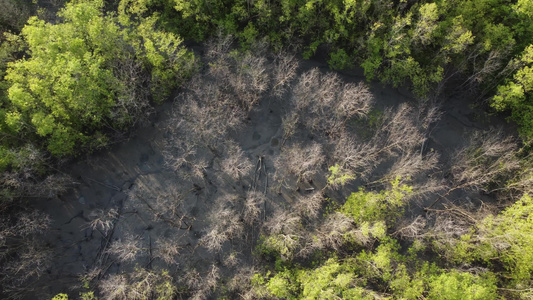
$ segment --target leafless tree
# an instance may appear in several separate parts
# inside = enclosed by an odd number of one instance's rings
[[[217,216],[217,225],[221,226],[224,230],[225,235],[230,239],[237,238],[241,236],[244,230],[244,227],[241,221],[240,216],[234,209],[226,208],[221,210],[214,212]]]
[[[107,250],[107,252],[117,257],[118,260],[122,262],[132,262],[145,250],[142,246],[140,237],[129,234],[126,234],[123,239],[118,240],[113,242]]]
[[[31,240],[25,240],[22,247],[18,248],[16,254],[16,259],[11,259],[1,268],[3,280],[0,280],[4,289],[16,289],[26,283],[30,279],[40,277],[50,265],[53,253],[51,248],[47,247],[41,242],[35,239]]]
[[[0,221],[0,291],[14,295],[13,298],[18,297],[23,297],[29,288],[28,281],[33,279],[39,278],[50,265],[53,253],[51,248],[47,246],[41,238],[42,234],[48,231],[51,221],[48,215],[38,211],[31,210],[17,213],[13,215],[3,215]]]
[[[231,240],[235,238],[241,237],[244,230],[244,226],[239,215],[235,209],[230,206],[226,206],[220,203],[211,211],[209,216],[210,224],[206,230],[206,234],[198,242],[212,252],[216,252],[220,251],[224,242]]]
[[[273,80],[272,94],[278,98],[285,94],[293,79],[295,78],[298,67],[298,62],[295,56],[287,53],[281,52],[276,55],[274,61],[273,65],[274,65],[272,74]]]
[[[51,221],[50,216],[42,212],[35,210],[31,210],[33,211],[19,213],[17,217],[16,223],[13,229],[13,234],[20,235],[24,237],[32,235],[38,235],[46,232],[50,227]]]
[[[157,219],[168,220],[176,220],[186,215],[182,208],[183,195],[176,185],[175,185],[163,190],[158,190],[154,193],[152,190],[151,195],[146,195],[145,198],[152,197],[156,198],[152,202],[152,206],[155,215]],[[180,225],[175,227],[181,227]]]
[[[338,251],[342,246],[346,244],[348,240],[355,241],[361,244],[366,244],[370,241],[370,237],[368,235],[364,235],[362,231],[354,225],[353,219],[339,212],[336,212],[328,215],[321,225],[317,227],[316,231],[311,234],[316,238],[309,239],[309,241],[299,254],[305,256],[317,250],[323,251],[328,249]]]
[[[422,155],[418,152],[408,152],[402,154],[394,163],[388,171],[379,181],[391,181],[398,177],[404,179],[413,178],[418,175],[434,169],[437,167],[439,156],[437,152],[430,152],[426,155]]]
[[[294,256],[302,241],[304,234],[300,216],[295,213],[284,211],[279,212],[275,212],[273,216],[268,220],[263,228],[267,234],[267,238],[263,242],[263,246],[278,251],[283,259],[288,259]]]
[[[313,143],[305,146],[295,145],[282,149],[281,154],[275,162],[276,172],[281,172],[281,170],[287,170],[288,173],[297,177],[297,183],[306,180],[311,180],[312,178],[321,168],[325,158],[320,144],[316,143]]]
[[[367,86],[363,82],[357,85],[349,83],[343,83],[339,76],[333,73],[323,75],[316,68],[302,74],[293,89],[292,100],[296,109],[302,117],[300,120],[304,123],[304,125],[315,132],[325,133],[331,136],[337,136],[342,132],[345,122],[353,116],[364,117],[370,110],[373,102],[373,98]]]
[[[73,178],[66,174],[52,174],[47,176],[44,180],[33,186],[33,187],[29,192],[34,196],[51,198],[49,197],[55,197],[66,192],[70,188],[78,184]]]
[[[211,61],[215,61],[220,60],[220,58],[226,57],[229,52],[231,51],[233,42],[234,42],[234,37],[230,35],[225,35],[219,32],[215,38],[211,38],[206,44],[206,58]]]
[[[106,236],[109,230],[114,227],[114,222],[118,217],[118,213],[116,209],[112,208],[106,211],[99,209],[94,210],[90,213],[88,217],[92,219],[88,226],[94,230],[97,230],[101,232],[103,236]]]
[[[507,183],[505,187],[498,187],[500,189],[510,191],[512,195],[518,198],[525,194],[533,194],[533,170],[529,167],[531,158],[527,157],[528,158],[524,158],[520,161],[521,167],[514,172],[514,176]],[[494,191],[499,190],[497,189],[491,190]]]
[[[468,145],[453,155],[451,172],[454,180],[452,190],[463,188],[482,190],[490,193],[491,189],[488,185],[492,183],[497,183],[499,187],[504,186],[504,183],[511,173],[520,168],[519,160],[516,156],[516,144],[511,137],[505,136],[501,130],[491,130],[484,132],[475,131],[470,137],[468,141]]]
[[[265,224],[264,228],[267,232],[272,234],[281,233],[298,233],[302,228],[301,221],[301,217],[296,214],[292,212],[282,211],[277,211],[269,218]]]
[[[438,156],[436,152],[423,153],[422,149],[431,124],[438,120],[440,113],[437,105],[425,105],[416,110],[407,104],[401,104],[397,109],[390,108],[385,111],[372,137],[366,141],[347,134],[341,134],[334,146],[334,165],[338,165],[339,173],[353,177],[367,178],[378,164],[386,160],[394,159],[393,165],[385,175],[380,175],[380,180],[391,180],[398,176],[403,177],[415,176],[428,171],[435,167],[438,162]]]
[[[237,273],[229,280],[228,287],[233,294],[238,295],[240,299],[247,300],[258,299],[259,297],[255,293],[251,284],[251,280],[252,276],[258,272],[252,267],[245,266],[241,266],[237,271]]]
[[[260,41],[256,44],[252,45],[252,49],[237,56],[231,53],[231,49],[232,37],[218,37],[218,39],[213,39],[208,45],[207,55],[210,67],[207,74],[218,84],[219,90],[227,95],[228,103],[239,106],[244,112],[250,111],[269,87],[270,85],[270,71],[268,67],[265,52],[266,47]]]
[[[366,116],[371,109],[374,101],[374,98],[367,85],[362,82],[357,83],[359,84],[348,83],[344,85],[339,95],[337,100],[338,102],[335,108],[335,115],[342,120],[345,121],[351,117],[356,116],[361,118]]]
[[[197,153],[199,148],[193,143],[189,143],[185,141],[177,141],[173,144],[171,140],[167,145],[166,149],[163,153],[165,160],[165,165],[170,169],[188,179],[200,179],[204,177],[205,171],[208,166],[207,158]]]
[[[159,258],[169,265],[173,265],[177,264],[177,258],[181,251],[183,247],[176,242],[178,241],[167,239],[161,239],[161,238],[156,241],[156,245],[155,249],[156,249],[155,257]]]
[[[184,279],[187,286],[191,292],[190,299],[206,299],[216,288],[218,284],[220,277],[220,270],[215,265],[211,265],[211,266],[205,275],[203,276],[197,271],[194,269],[189,270],[186,274]]]
[[[226,133],[240,125],[244,118],[243,111],[238,108],[232,107],[233,103],[230,103],[230,96],[219,92],[217,87],[209,87],[214,84],[205,82],[204,86],[195,97],[190,95],[185,97],[183,103],[176,104],[176,111],[170,121],[170,125],[169,129],[175,133],[175,137],[181,136],[180,140],[176,141],[179,143],[184,136],[197,145],[202,145],[214,150],[224,137]]]
[[[217,225],[213,225],[205,231],[207,232],[199,241],[200,245],[202,245],[207,248],[211,252],[217,252],[221,250],[224,243],[229,240],[224,229]]]
[[[382,119],[381,125],[375,134],[373,139],[380,144],[381,148],[380,152],[389,155],[393,155],[397,153],[404,153],[418,149],[425,139],[425,133],[416,125],[417,116],[416,112],[410,105],[403,103],[398,106],[395,110],[391,109],[386,110]]]
[[[115,87],[118,97],[116,98],[115,107],[112,111],[112,119],[120,126],[124,127],[139,122],[143,123],[147,121],[149,116],[154,113],[154,109],[150,103],[149,75],[144,69],[141,62],[132,58],[124,58],[114,60],[113,71],[118,83]]]
[[[319,216],[320,210],[325,199],[321,192],[313,192],[315,193],[298,197],[297,201],[294,205],[295,211],[303,215],[311,218],[315,218]]]
[[[126,275],[122,274],[114,274],[109,276],[105,279],[99,282],[99,288],[102,294],[106,299],[113,300],[117,300],[128,299],[129,294],[128,292],[129,284]]]
[[[265,202],[267,201],[265,196],[263,193],[255,191],[249,191],[246,195],[246,199],[244,205],[244,211],[243,215],[244,221],[248,224],[252,224],[259,221],[260,216],[264,209]]]
[[[236,70],[233,77],[229,79],[230,83],[234,90],[236,95],[240,100],[241,107],[246,111],[250,111],[259,100],[262,95],[267,89],[269,87],[270,81],[268,70],[266,65],[267,61],[265,57],[256,55],[250,51],[248,51],[236,61]]]
[[[370,173],[379,162],[379,156],[381,149],[380,145],[372,140],[368,142],[357,142],[355,138],[343,133],[334,146],[333,158],[334,156],[335,161],[339,166],[341,173],[353,177],[357,176],[365,177],[369,175]]]
[[[232,141],[227,141],[225,146],[224,155],[220,163],[222,173],[226,174],[234,180],[238,181],[244,176],[249,174],[253,167],[253,165],[245,154],[241,147],[236,143]]]
[[[190,290],[199,290],[202,286],[202,282],[203,282],[201,274],[196,270],[196,269],[192,268],[186,270],[184,275],[181,279]]]
[[[226,255],[223,261],[223,265],[227,267],[236,267],[241,261],[241,259],[239,257],[239,253],[235,251],[233,251]]]
[[[471,233],[472,226],[474,225],[474,220],[469,217],[465,217],[463,210],[453,211],[448,211],[444,210],[442,211],[435,212],[435,218],[434,225],[423,235],[426,237],[431,238],[433,246],[443,255],[451,259],[453,255],[452,251],[448,251],[454,248],[461,241],[460,236]]]
[[[154,271],[150,271],[143,268],[139,268],[134,272],[126,274],[112,275],[99,282],[99,288],[101,293],[105,299],[116,300],[139,300],[152,298],[163,299],[172,299],[177,293],[176,288],[172,282],[173,281],[171,277],[167,272],[163,271],[158,272]]]
[[[441,109],[440,103],[435,100],[428,100],[418,104],[417,111],[417,116],[416,120],[418,128],[427,136],[431,130],[431,126],[438,122],[442,118],[443,112]]]
[[[406,219],[401,221],[401,224],[397,225],[398,229],[392,235],[397,236],[405,240],[410,239],[420,239],[425,232],[425,228],[427,224],[427,220],[422,216],[418,215],[414,219],[408,220]]]
[[[81,283],[79,287],[84,284],[86,283],[90,283],[100,278],[103,274],[103,268],[98,266],[96,266],[89,269],[88,269],[78,277],[79,279],[78,281]]]
[[[71,177],[63,173],[58,173],[46,175],[50,170],[52,164],[49,156],[31,144],[27,144],[17,151],[11,151],[10,156],[13,156],[13,169],[4,171],[0,175],[0,190],[4,191],[3,196],[5,201],[12,200],[16,198],[28,197],[37,198],[41,197],[44,198],[54,197],[68,190],[68,188],[73,186],[77,183]]]
[[[287,140],[296,133],[299,117],[298,113],[292,111],[286,115],[282,116],[282,121],[283,134],[282,138],[281,145],[284,145]]]
[[[136,211],[139,207],[144,207],[154,221],[162,221],[175,228],[184,229],[189,229],[194,218],[190,216],[184,208],[183,204],[184,194],[183,189],[180,185],[174,184],[168,186],[160,185],[152,176],[150,181],[141,180],[134,187],[128,190],[129,200],[126,206]]]
[[[206,288],[214,290],[217,286],[218,282],[220,278],[220,271],[218,267],[213,264],[210,268],[205,278],[205,280],[204,284]]]

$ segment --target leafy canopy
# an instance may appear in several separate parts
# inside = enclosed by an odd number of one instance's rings
[[[27,46],[26,57],[9,64],[6,77],[10,85],[5,111],[1,116],[2,129],[27,137],[44,140],[49,151],[55,155],[73,154],[80,144],[100,145],[106,143],[100,130],[104,127],[117,129],[124,128],[132,118],[124,117],[128,110],[118,111],[119,100],[125,98],[123,91],[143,86],[126,86],[130,83],[121,74],[126,73],[121,62],[134,60],[141,70],[129,77],[132,81],[136,75],[148,77],[148,84],[157,101],[163,98],[179,83],[178,79],[187,74],[185,64],[193,59],[180,45],[182,41],[176,35],[158,31],[155,27],[156,20],[151,18],[121,26],[115,16],[103,14],[103,0],[81,0],[69,2],[58,14],[62,21],[56,24],[47,23],[32,16],[22,31],[22,36]],[[139,102],[148,100],[133,98],[127,105],[134,106]]]

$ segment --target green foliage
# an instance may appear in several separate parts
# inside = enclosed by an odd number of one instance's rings
[[[94,292],[90,291],[88,292],[81,292],[80,295],[80,300],[95,300],[99,299],[94,295]]]
[[[373,251],[363,251],[356,256],[356,260],[358,263],[358,273],[362,274],[365,278],[378,278],[385,281],[390,281],[398,263],[402,261],[403,257],[397,253],[399,246],[395,240],[388,238],[384,238],[381,244]]]
[[[128,97],[122,94],[125,84],[130,89],[138,88],[117,74],[131,71],[120,68],[120,62],[135,59],[142,62],[143,69],[151,75],[150,86],[156,100],[162,100],[179,83],[178,79],[188,75],[192,56],[180,47],[181,39],[173,34],[161,32],[155,29],[156,18],[145,19],[140,23],[130,23],[131,29],[121,27],[115,17],[102,14],[103,1],[80,0],[69,3],[58,14],[63,21],[56,24],[47,23],[32,16],[22,31],[22,36],[28,48],[26,58],[9,63],[6,78],[10,85],[2,125],[2,131],[16,132],[20,136],[36,136],[46,141],[46,146],[51,153],[58,156],[74,154],[79,145],[100,145],[106,142],[100,131],[104,126],[118,129],[125,128],[131,121],[130,111],[115,111],[119,101]],[[136,101],[148,101],[144,99],[132,99],[132,103],[121,103],[121,106],[147,105]],[[144,76],[140,73],[126,76]]]
[[[264,236],[260,238],[260,242],[256,249],[256,253],[266,256],[275,256],[292,257],[294,251],[298,245],[299,237],[293,234],[283,234],[274,234],[264,237]]]
[[[385,238],[374,250],[364,250],[344,259],[333,257],[315,267],[305,268],[288,265],[275,274],[267,273],[265,277],[257,273],[252,280],[255,290],[264,297],[268,294],[285,299],[375,299],[380,296],[378,291],[388,291],[388,295],[393,299],[497,299],[496,276],[490,272],[483,272],[475,274],[457,270],[445,270],[427,262],[421,263],[418,257],[407,257],[400,254],[400,247],[398,242],[390,238]],[[373,287],[373,291],[366,288],[371,283]]]
[[[352,58],[342,49],[338,49],[337,51],[330,53],[330,58],[328,61],[329,67],[336,70],[340,70],[347,69],[353,67]]]
[[[514,61],[514,64],[519,67],[512,79],[505,84],[498,87],[497,94],[493,97],[491,105],[497,110],[501,111],[510,109],[512,113],[512,117],[520,126],[520,134],[529,142],[533,136],[533,106],[531,103],[533,100],[531,93],[533,89],[533,45],[529,45],[524,51],[520,57]]]
[[[518,282],[529,282],[533,277],[533,265],[529,262],[533,261],[533,199],[528,195],[524,195],[521,199],[496,216],[488,216],[479,226],[481,247],[476,248],[478,255],[484,259],[489,261],[496,257],[501,261],[509,272],[508,276],[510,276]]]
[[[287,269],[283,271],[276,274],[276,275],[269,279],[266,285],[267,290],[273,295],[280,298],[287,299],[296,299],[294,296],[298,290],[297,280],[294,275],[296,275],[291,271]]]
[[[171,91],[179,85],[183,79],[189,77],[194,67],[194,55],[181,46],[183,40],[178,36],[168,32],[158,31],[156,28],[157,17],[144,18],[141,23],[133,30],[132,30],[128,39],[135,47],[135,55],[143,60],[147,69],[151,71],[151,84],[150,88],[155,101],[160,102],[164,101],[169,96]]]
[[[248,50],[251,45],[258,39],[258,30],[254,27],[253,23],[249,23],[239,35],[239,36],[241,43],[241,48],[244,50]]]
[[[51,299],[52,300],[68,300],[68,295],[66,294],[61,293],[59,294],[58,294]]]
[[[27,128],[35,128],[37,135],[49,138],[48,149],[55,154],[73,153],[75,143],[86,141],[87,135],[82,131],[95,129],[101,124],[103,115],[112,108],[113,98],[111,87],[114,81],[111,70],[104,68],[106,57],[100,55],[115,55],[111,43],[118,38],[118,27],[102,16],[100,11],[101,3],[82,3],[77,5],[69,4],[59,15],[65,19],[63,24],[51,25],[32,16],[21,32],[29,47],[28,52],[32,57],[11,63],[6,78],[11,84],[8,93],[12,111],[6,115],[6,122],[11,129],[18,132]]]
[[[474,275],[470,273],[453,270],[450,272],[444,273],[437,275],[432,275],[429,280],[429,292],[428,299],[459,300],[467,299],[470,300],[483,300],[498,299],[498,296],[496,292],[496,278],[490,274],[483,276]]]
[[[427,3],[420,6],[419,11],[419,17],[416,25],[414,34],[413,39],[419,41],[423,45],[427,45],[431,43],[438,27],[438,21],[439,15],[438,8],[436,3]]]
[[[302,290],[300,299],[332,299],[339,298],[362,299],[364,294],[364,289],[357,286],[357,277],[352,271],[349,265],[341,263],[335,258],[331,258],[322,265],[321,266],[311,270],[303,270],[299,272],[298,279]]]
[[[329,184],[334,186],[341,185],[339,186],[344,186],[345,185],[347,181],[356,179],[354,178],[356,177],[348,173],[346,173],[347,171],[346,170],[342,170],[339,164],[335,164],[335,166],[331,166],[328,170],[332,173],[331,174],[327,179]]]
[[[285,269],[271,277],[269,272],[265,278],[259,274],[255,274],[253,280],[256,290],[260,291],[260,286],[264,286],[268,294],[285,299],[334,299],[338,298],[349,299],[374,299],[371,292],[364,289],[361,285],[365,281],[359,280],[353,272],[353,267],[348,263],[340,261],[336,258],[331,258],[318,267],[313,269]]]
[[[444,237],[435,241],[437,248],[444,251],[446,256],[449,260],[461,263],[481,261],[490,266],[502,277],[507,278],[506,283],[518,291],[522,287],[530,285],[533,274],[533,267],[530,262],[533,258],[533,199],[528,195],[524,195],[521,199],[497,215],[486,217],[472,228],[470,233],[464,234],[457,239],[451,239]],[[461,281],[455,277],[445,279],[449,281],[455,280]],[[488,289],[489,285],[487,280],[484,284]],[[495,285],[495,280],[489,278],[491,282]]]
[[[34,146],[30,144],[27,144],[21,147],[9,148],[0,145],[0,172],[10,171],[31,174],[36,176],[44,174],[46,170],[44,155]]]
[[[257,273],[253,279],[254,291],[265,297],[269,295],[285,299],[334,299],[339,298],[362,299],[374,299],[381,296],[380,292],[385,292],[393,299],[498,299],[497,288],[498,278],[494,273],[487,271],[471,273],[451,268],[443,269],[436,265],[422,260],[420,256],[426,250],[426,243],[416,239],[406,251],[401,247],[399,242],[388,235],[387,229],[397,217],[401,215],[406,199],[412,192],[412,188],[400,182],[400,178],[396,178],[391,184],[391,188],[378,192],[367,192],[363,190],[351,194],[345,203],[339,210],[353,218],[363,236],[378,238],[361,249],[361,244],[347,252],[325,253],[320,256],[331,257],[325,261],[315,261],[306,268],[287,259],[276,262],[275,272],[268,272],[265,277]],[[513,240],[513,247],[495,248],[496,252],[491,252],[481,247],[471,247],[474,242],[473,235],[466,235],[455,241],[448,250],[455,253],[455,258],[461,263],[472,261],[470,257],[480,257],[480,250],[493,260],[495,256],[510,255],[516,255],[508,260],[516,262],[510,270],[520,275],[521,282],[527,282],[532,270],[526,262],[533,258],[527,255],[533,242],[529,206],[533,207],[533,200],[526,196],[518,203],[504,212],[498,218],[486,218],[480,231],[486,232],[482,239],[477,237],[477,245],[480,241],[496,239],[504,241],[508,238]],[[266,237],[260,245],[275,245]],[[271,241],[280,241],[282,235],[273,235]],[[278,256],[281,250],[274,247],[272,251]],[[367,290],[367,286],[372,286],[372,290]],[[505,233],[506,238],[500,237]]]
[[[383,190],[378,193],[372,191],[368,192],[361,189],[357,192],[353,193],[348,197],[346,202],[339,211],[354,218],[356,224],[362,224],[365,222],[370,222],[385,221],[389,223],[389,226],[393,224],[396,218],[400,216],[403,212],[403,208],[406,203],[405,198],[409,196],[412,192],[412,188],[404,184],[400,184],[400,178],[396,178],[391,184],[391,190]]]

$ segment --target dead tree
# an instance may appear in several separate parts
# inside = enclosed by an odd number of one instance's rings
[[[298,62],[295,56],[290,54],[281,52],[276,55],[273,62],[272,79],[273,80],[271,92],[274,96],[279,98],[283,96],[288,89],[293,79],[295,78],[298,67]]]
[[[192,269],[186,272],[184,279],[186,285],[189,291],[189,299],[195,299],[199,300],[206,299],[216,288],[220,279],[220,272],[219,268],[212,264],[203,277],[196,269]]]
[[[199,244],[205,247],[212,252],[217,252],[221,250],[224,243],[241,237],[244,231],[244,226],[239,213],[230,203],[225,203],[223,199],[222,201],[216,201],[216,205],[209,214],[208,218],[210,223],[209,227],[205,230],[205,235],[199,240]]]
[[[137,259],[139,255],[146,251],[146,248],[142,246],[142,240],[140,236],[136,236],[131,234],[126,234],[123,238],[113,242],[106,252],[116,257],[119,261],[124,262],[133,262]]]
[[[88,226],[93,230],[97,230],[101,233],[103,237],[106,237],[108,232],[113,228],[115,220],[119,217],[117,209],[112,208],[106,211],[101,209],[97,209],[90,212],[88,217],[92,220],[91,221]]]
[[[516,144],[511,137],[505,136],[501,130],[490,130],[484,132],[476,131],[471,134],[465,147],[454,153],[451,159],[452,166],[451,169],[452,180],[446,193],[442,195],[427,208],[430,209],[441,200],[454,191],[460,189],[467,189],[486,192],[493,192],[502,189],[506,189],[506,182],[512,177],[514,172],[520,168],[520,162],[516,155]]]
[[[343,246],[350,244],[366,245],[372,241],[372,237],[371,232],[365,233],[362,229],[357,227],[351,217],[339,212],[334,212],[336,213],[329,214],[319,225],[315,227],[314,231],[309,232],[305,239],[306,241],[298,253],[298,256],[306,257],[316,251],[340,251]],[[367,230],[372,232],[372,227]]]
[[[267,67],[267,61],[265,57],[254,55],[256,53],[246,52],[243,56],[236,60],[236,69],[232,77],[227,79],[233,88],[234,89],[234,93],[240,101],[240,104],[244,111],[250,111],[257,103],[264,93],[268,88],[270,84],[270,79]]]
[[[392,166],[379,180],[372,182],[372,184],[377,182],[382,183],[392,181],[397,178],[401,178],[405,180],[410,178],[412,179],[422,174],[426,174],[429,171],[436,169],[437,167],[439,156],[436,152],[430,152],[425,155],[421,155],[418,151],[414,153],[410,152],[404,153],[394,162]]]
[[[235,181],[240,181],[244,176],[249,175],[253,167],[252,163],[250,161],[240,146],[236,143],[232,141],[227,141],[224,148],[223,155],[220,161],[220,165],[221,171]]]
[[[362,142],[358,142],[355,138],[343,133],[338,140],[334,147],[333,157],[335,162],[333,165],[338,165],[339,173],[340,174],[355,178],[357,176],[365,178],[371,173],[374,168],[379,162],[379,157],[381,149],[380,144],[375,142],[374,140]]]
[[[322,75],[319,70],[315,68],[301,75],[294,87],[291,99],[296,110],[301,117],[300,120],[306,127],[317,133],[321,133],[333,137],[338,136],[342,131],[347,120],[353,117],[364,117],[370,111],[373,101],[373,97],[368,88],[364,83],[355,84],[345,83],[335,73],[329,73]]]
[[[155,111],[153,107],[150,103],[150,92],[149,83],[150,75],[143,67],[142,62],[128,57],[114,60],[113,72],[119,83],[115,87],[117,95],[114,109],[112,111],[112,119],[120,126],[124,127],[130,125],[134,125],[138,123],[145,123],[148,119]]]
[[[398,229],[391,235],[399,237],[405,240],[411,240],[420,239],[424,236],[425,228],[427,224],[427,220],[423,217],[419,215],[413,219],[409,220],[403,220],[397,227]]]
[[[277,176],[285,177],[281,173],[285,171],[297,178],[297,183],[312,180],[312,177],[320,170],[325,159],[321,145],[317,143],[315,143],[306,146],[296,145],[282,149],[281,154],[275,162]]]
[[[163,261],[169,265],[178,265],[178,262],[177,258],[181,252],[183,246],[178,243],[175,239],[158,239],[156,242],[155,249],[156,251],[155,256]]]
[[[516,144],[511,137],[505,136],[502,131],[496,130],[491,130],[486,132],[474,132],[469,139],[467,146],[456,153],[452,159],[453,165],[451,171],[454,180],[452,189],[467,188],[483,190],[487,192],[491,190],[488,184],[494,183],[503,186],[506,176],[519,168],[519,162],[516,156]]]
[[[100,292],[105,299],[116,300],[137,300],[148,299],[154,297],[160,299],[171,299],[176,296],[177,290],[170,275],[164,271],[152,271],[142,268],[138,268],[136,271],[126,274],[111,275],[99,282],[99,288]]]
[[[426,138],[423,131],[419,129],[416,123],[416,116],[415,111],[412,107],[405,103],[399,105],[399,107],[394,110],[390,109],[386,110],[380,126],[375,134],[374,139],[380,144],[381,148],[380,152],[386,155],[395,155],[399,153],[405,153],[419,148]]]
[[[35,210],[21,212],[11,215],[4,215],[0,221],[0,285],[2,293],[23,296],[31,290],[29,280],[35,280],[41,276],[50,265],[53,254],[52,249],[45,244],[40,237],[51,228],[49,228],[51,221],[48,215]]]
[[[247,224],[253,224],[259,221],[262,213],[264,213],[264,209],[267,200],[265,195],[263,193],[256,191],[249,191],[246,195],[246,199],[245,199],[243,216],[244,220]]]
[[[303,216],[306,216],[310,218],[317,218],[322,207],[323,202],[325,201],[324,197],[320,191],[318,191],[308,195],[299,196],[296,203],[293,206],[296,212],[297,212]]]

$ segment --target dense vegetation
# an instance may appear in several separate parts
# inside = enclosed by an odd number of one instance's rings
[[[250,191],[216,201],[218,212],[197,245],[221,256],[226,241],[241,240],[241,251],[252,249],[256,268],[232,282],[222,281],[215,264],[203,279],[191,270],[176,281],[167,270],[151,270],[137,266],[128,274],[105,276],[105,270],[85,280],[81,299],[145,299],[204,298],[215,295],[221,298],[343,299],[531,299],[533,293],[533,201],[531,197],[531,143],[533,136],[533,2],[528,0],[344,1],[298,0],[258,1],[152,0],[71,0],[55,14],[15,0],[1,0],[0,95],[0,229],[0,260],[1,266],[0,293],[13,298],[25,296],[17,289],[40,274],[45,256],[37,246],[39,237],[51,220],[23,206],[25,197],[49,197],[65,191],[73,180],[53,170],[62,160],[93,152],[118,140],[132,127],[147,120],[154,108],[187,82],[173,112],[165,154],[170,169],[207,190],[207,168],[215,168],[221,186],[250,186]],[[283,137],[273,185],[280,195],[324,179],[325,183],[310,194],[280,208],[256,189],[257,171],[266,166],[260,157],[253,182],[247,180],[254,167],[241,148],[226,137],[240,126],[264,96],[288,106],[282,118]],[[473,133],[464,148],[454,153],[446,170],[438,170],[438,155],[424,148],[430,127],[437,119],[438,109],[432,106],[444,92],[458,92],[480,110],[504,114],[518,124],[520,143],[493,129]],[[365,84],[347,84],[333,74],[321,74],[316,68],[297,75],[297,61],[289,52],[307,59],[326,54],[330,69],[362,68],[368,81],[377,80],[395,87],[408,86],[419,100],[416,109],[406,104],[383,112],[372,108],[372,97]],[[498,206],[478,200],[462,205],[446,199],[457,191],[498,200]],[[109,253],[124,263],[136,256],[122,249],[143,250],[124,243],[110,248]],[[183,40],[210,43],[202,59],[183,46]],[[115,210],[93,220],[94,229],[102,230],[117,219]],[[425,204],[425,217],[410,210],[416,201]],[[172,257],[182,255],[168,247],[169,265],[179,268]],[[316,142],[300,141],[303,132],[312,134]],[[377,166],[390,165],[387,171],[376,171]],[[267,217],[267,204],[277,208]],[[68,299],[64,293],[53,299]]]

